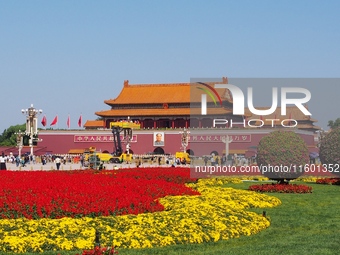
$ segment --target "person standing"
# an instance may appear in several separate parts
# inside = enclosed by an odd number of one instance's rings
[[[81,167],[84,167],[84,157],[81,153],[80,158]]]
[[[21,159],[20,159],[19,155],[15,158],[16,166],[17,167],[19,167],[20,163],[21,163]]]
[[[6,170],[6,158],[4,154],[4,153],[3,151],[0,157],[0,170]]]
[[[208,157],[206,155],[204,158],[204,163],[206,167],[208,162]]]
[[[216,161],[215,154],[212,154],[210,160],[211,166],[215,166]]]
[[[56,157],[55,160],[57,170],[59,170],[60,169],[61,161],[60,157]]]
[[[47,161],[46,156],[43,156],[42,159],[42,165],[46,165]]]

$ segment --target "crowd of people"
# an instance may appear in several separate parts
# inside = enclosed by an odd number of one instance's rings
[[[86,167],[86,163],[84,159],[84,155],[72,155],[68,154],[62,155],[50,155],[52,154],[38,156],[25,154],[20,156],[11,154],[6,156],[3,152],[0,157],[0,170],[6,170],[6,164],[14,164],[18,167],[25,167],[33,164],[38,164],[45,165],[49,163],[54,163],[58,171],[62,165],[71,164],[78,164],[79,162],[81,168]],[[152,155],[154,156],[146,155],[134,155],[133,162],[125,162],[128,163],[136,163],[137,168],[138,167],[145,163],[149,164],[168,165],[172,166],[181,165],[186,165],[187,163],[182,159],[167,155]],[[227,158],[224,154],[222,156],[214,155],[203,156],[202,158],[198,159],[191,158],[195,163],[199,163],[200,160],[203,165],[245,165],[249,163],[246,158],[241,158],[237,155],[230,155],[229,154]]]
[[[66,154],[67,155],[50,155],[52,154],[38,156],[34,155],[25,154],[21,155],[15,155],[11,152],[9,155],[5,155],[3,151],[0,156],[0,170],[5,170],[7,169],[6,164],[15,164],[17,168],[18,167],[25,167],[29,165],[39,164],[44,165],[48,163],[55,163],[58,170],[59,170],[61,164],[72,163],[78,163],[80,159],[79,155],[75,156]]]
[[[46,155],[34,155],[24,154],[20,156],[12,154],[11,152],[8,156],[3,153],[0,157],[1,170],[6,170],[6,164],[12,164],[16,166],[16,168],[23,167],[32,167],[35,165],[39,164],[43,166],[50,163],[54,164],[56,170],[60,170],[62,165],[79,164],[79,168],[87,168],[90,166],[89,162],[86,162],[84,155],[70,155],[72,154],[54,155],[50,154]],[[144,155],[134,155],[132,159],[128,162],[121,162],[127,164],[133,164],[135,163],[137,167],[144,165],[152,165],[152,164],[173,166],[187,164],[179,158],[172,157],[168,155],[150,155],[146,154]],[[98,166],[102,166],[103,170],[104,168],[103,162],[99,162]],[[8,165],[7,169],[12,169],[14,168]]]

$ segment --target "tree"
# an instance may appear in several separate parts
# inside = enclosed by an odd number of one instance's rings
[[[338,171],[332,171],[335,175],[340,175],[339,171],[340,171],[339,167],[340,165],[340,127],[337,128],[333,129],[328,133],[324,134],[321,138],[320,145],[320,158],[322,165],[323,163],[330,172],[333,169]]]
[[[335,128],[340,127],[340,118],[338,118],[334,121],[332,120],[328,121],[328,127],[330,127],[332,129],[337,129]]]
[[[262,174],[270,179],[275,180],[281,183],[289,182],[289,180],[296,179],[304,173],[304,166],[309,163],[309,155],[307,146],[304,140],[297,134],[291,131],[274,131],[262,138],[259,143],[257,154],[257,162]]]
[[[3,146],[16,146],[17,144],[17,137],[16,133],[20,131],[22,132],[25,131],[26,128],[26,124],[21,124],[23,125],[10,126],[7,130],[6,128],[1,136],[0,134],[0,145]]]

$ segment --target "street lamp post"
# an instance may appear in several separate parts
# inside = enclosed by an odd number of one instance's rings
[[[222,137],[222,142],[225,143],[225,154],[226,160],[228,160],[229,150],[229,144],[234,140],[228,136],[230,135],[226,135]]]
[[[17,139],[18,155],[21,160],[21,152],[23,145],[23,137],[22,137],[24,133],[23,131],[22,133],[20,129],[19,132],[14,133],[17,135]]]
[[[38,128],[37,130],[38,124],[38,115],[42,113],[42,110],[40,109],[38,110],[33,107],[33,104],[31,104],[31,107],[27,109],[23,109],[21,110],[22,114],[26,115],[26,130],[25,134],[29,136],[30,137],[29,141],[30,151],[30,156],[33,156],[33,145],[34,135],[37,135],[38,133]]]

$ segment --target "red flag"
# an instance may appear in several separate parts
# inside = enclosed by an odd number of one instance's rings
[[[50,125],[51,126],[57,124],[58,120],[58,114],[53,120]]]
[[[78,126],[81,127],[82,125],[82,115],[80,115],[78,122]]]
[[[67,127],[70,128],[70,116],[68,116],[67,123]]]
[[[45,115],[42,119],[41,124],[45,127],[47,123],[47,120]]]

